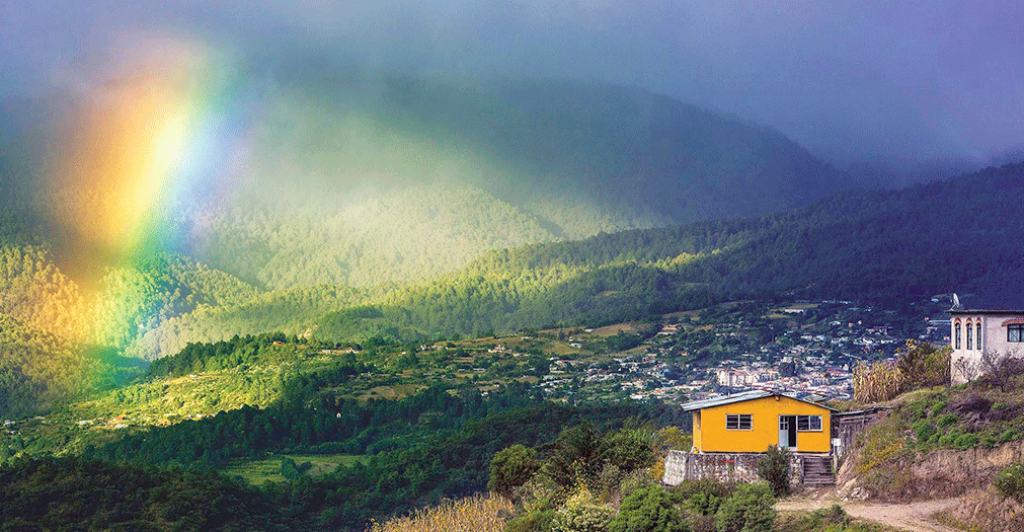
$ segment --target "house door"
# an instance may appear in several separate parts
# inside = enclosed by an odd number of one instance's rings
[[[786,448],[795,449],[797,444],[796,437],[796,416],[779,416],[779,441],[778,446],[781,448]]]

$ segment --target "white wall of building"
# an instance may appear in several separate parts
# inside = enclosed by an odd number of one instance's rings
[[[974,313],[964,313],[954,313],[951,318],[950,345],[953,349],[951,357],[951,375],[953,383],[962,383],[976,375],[964,375],[960,368],[964,365],[960,361],[965,359],[978,371],[983,351],[989,351],[1000,355],[1011,354],[1024,356],[1024,342],[1008,342],[1008,325],[1015,321],[1019,323],[1024,319],[1024,314],[1008,314]],[[982,325],[980,343],[977,335],[977,323]],[[967,326],[971,328],[971,342],[968,346]],[[960,326],[960,343],[957,347],[957,330]]]

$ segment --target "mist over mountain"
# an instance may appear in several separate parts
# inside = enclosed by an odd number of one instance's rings
[[[187,240],[162,244],[263,287],[282,288],[332,283],[361,286],[421,279],[458,268],[488,250],[634,228],[660,226],[772,212],[795,207],[852,185],[849,179],[779,133],[637,89],[589,83],[511,81],[472,83],[363,75],[357,71],[315,72],[308,65],[285,67],[232,88],[229,95],[246,102],[230,112],[246,127],[245,151],[220,180],[199,178],[190,190],[162,206],[162,222],[190,235]],[[124,124],[104,124],[105,109],[133,97],[147,82],[128,77],[107,83],[100,98],[82,97],[62,104],[78,117],[58,133],[27,129],[4,140],[23,154],[3,161],[37,196],[19,205],[34,204],[53,225],[71,225],[67,240],[88,240],[74,234],[88,214],[130,210],[116,191],[124,182],[90,180],[111,164],[90,154],[77,158],[72,167],[84,176],[71,185],[57,161],[70,145],[88,144],[87,154],[108,151],[118,158],[128,149],[123,141],[92,139],[92,128],[116,129]],[[28,123],[54,124],[53,118],[35,115]],[[37,110],[7,107],[12,116]],[[55,179],[39,175],[39,168],[58,175]],[[75,247],[78,256],[91,249]]]

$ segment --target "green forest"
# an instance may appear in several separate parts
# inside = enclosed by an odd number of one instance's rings
[[[29,406],[35,396],[44,398],[43,405],[69,392],[69,382],[83,382],[78,375],[119,373],[125,356],[152,359],[176,353],[192,342],[215,342],[235,336],[279,331],[324,343],[365,342],[373,339],[400,342],[487,335],[556,326],[592,326],[637,319],[738,298],[772,298],[784,295],[854,299],[900,310],[910,299],[948,292],[993,292],[1020,276],[1024,252],[1015,238],[1024,217],[1024,166],[1012,165],[899,191],[847,192],[791,212],[744,220],[702,222],[684,226],[604,234],[578,241],[537,244],[486,253],[461,269],[427,280],[359,287],[325,283],[286,289],[265,289],[180,254],[160,253],[128,267],[112,268],[101,278],[99,296],[90,297],[61,269],[59,254],[44,242],[38,244],[31,221],[11,226],[0,256],[0,316],[8,325],[1,330],[5,348],[0,370],[6,391],[2,404]],[[966,210],[991,214],[964,218],[955,214]],[[107,357],[85,357],[85,351],[118,353]]]

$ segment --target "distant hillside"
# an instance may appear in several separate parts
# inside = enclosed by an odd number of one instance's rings
[[[1024,229],[1024,165],[1012,165],[899,191],[844,194],[789,213],[741,221],[708,222],[673,228],[626,231],[573,242],[551,243],[489,253],[461,271],[428,283],[353,300],[349,307],[309,323],[304,319],[288,323],[280,298],[270,293],[241,313],[224,308],[211,310],[207,315],[187,315],[176,321],[173,342],[158,329],[140,344],[140,351],[167,353],[180,349],[188,339],[222,339],[220,324],[230,322],[251,333],[244,316],[266,316],[284,332],[314,335],[322,339],[363,339],[375,335],[403,337],[483,334],[558,325],[600,324],[701,306],[733,298],[774,297],[787,293],[811,297],[851,298],[897,308],[931,294],[953,291],[1023,290],[1024,250],[1017,237]],[[148,343],[159,336],[164,343]]]
[[[671,225],[740,215],[747,216],[799,206],[849,185],[844,177],[780,134],[641,91],[615,87],[553,83],[508,83],[473,86],[398,79],[381,81],[297,78],[284,80],[268,99],[274,103],[255,134],[251,190],[234,208],[204,216],[206,235],[195,254],[199,259],[255,282],[274,288],[336,283],[362,286],[429,277],[460,268],[484,251],[632,228]]]
[[[585,238],[599,233],[775,212],[799,206],[851,185],[848,179],[781,134],[640,90],[598,84],[511,81],[480,83],[375,76],[300,63],[267,68],[229,81],[231,101],[220,102],[210,111],[238,107],[228,119],[245,139],[217,146],[210,183],[195,183],[167,209],[165,224],[188,236],[177,250],[258,286],[275,289],[332,284],[366,286],[423,280],[461,268],[485,252],[539,242]],[[90,189],[88,173],[77,182],[61,176],[69,145],[118,152],[117,143],[103,137],[107,130],[134,124],[104,123],[105,112],[95,96],[54,95],[42,100],[12,102],[1,106],[0,173],[12,181],[1,190],[18,194],[17,205],[33,205],[42,219],[77,220],[119,208],[110,190]],[[130,79],[111,81],[103,91],[112,110],[121,109],[119,93],[132,94]],[[84,124],[59,122],[82,113]],[[95,163],[102,175],[104,162],[85,159],[84,166]]]

